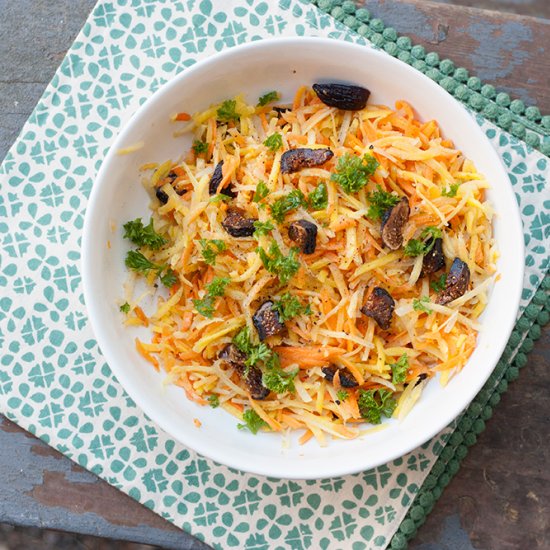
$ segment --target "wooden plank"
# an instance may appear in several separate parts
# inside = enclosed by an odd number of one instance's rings
[[[550,113],[550,20],[539,19],[511,14],[418,0],[361,0],[361,4],[368,8],[372,15],[383,20],[386,25],[394,27],[398,33],[411,37],[413,43],[423,45],[427,51],[437,51],[441,59],[450,58],[458,66],[464,67],[484,82],[493,84],[497,89],[508,92],[513,98],[520,98],[528,105],[537,105],[545,115]]]

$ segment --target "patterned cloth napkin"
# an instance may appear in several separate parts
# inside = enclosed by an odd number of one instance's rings
[[[370,44],[330,17],[303,1],[215,0],[100,0],[0,169],[0,348],[0,411],[26,429],[170,521],[208,543],[221,548],[386,548],[453,429],[452,426],[412,453],[368,472],[332,479],[298,482],[247,475],[203,458],[169,438],[140,411],[117,382],[102,357],[87,320],[81,288],[80,263],[81,234],[88,195],[105,154],[123,123],[159,86],[196,61],[235,45],[272,36],[313,35]],[[528,255],[522,306],[527,305],[548,265],[544,234],[550,222],[541,201],[549,175],[548,159],[479,117],[477,120],[504,161],[521,206]]]

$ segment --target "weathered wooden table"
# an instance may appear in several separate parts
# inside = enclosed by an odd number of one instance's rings
[[[483,548],[489,550],[550,548],[550,474],[546,466],[550,461],[550,378],[548,374],[550,351],[550,331],[546,330],[517,381],[512,384],[483,433],[410,547],[419,550]],[[0,522],[41,527],[160,545],[169,548],[197,549],[207,547],[184,533],[0,416]],[[364,4],[378,17],[415,41],[469,69],[483,80],[492,83],[529,103],[536,103],[545,114],[550,111],[550,21],[546,20],[414,0],[367,0]],[[94,4],[96,0],[0,0],[0,160],[4,157]],[[545,0],[521,0],[532,8],[549,11]]]

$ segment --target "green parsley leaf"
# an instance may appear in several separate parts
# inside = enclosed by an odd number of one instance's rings
[[[439,278],[434,281],[430,282],[430,287],[437,293],[441,292],[445,289],[447,276],[446,274],[442,274]]]
[[[208,143],[198,140],[194,140],[192,148],[196,155],[205,154],[208,150]]]
[[[453,183],[455,184],[450,184],[450,186],[448,189],[446,188],[441,191],[441,196],[451,197],[451,198],[456,196],[458,189],[460,185],[459,183]]]
[[[256,346],[251,346],[249,352],[247,359],[245,361],[245,366],[249,367],[254,365],[260,361],[266,361],[270,359],[273,353],[271,349],[265,343],[261,343]]]
[[[119,307],[120,311],[126,314],[130,312],[130,304],[127,302],[126,302]]]
[[[127,254],[125,260],[125,264],[129,269],[146,274],[151,270],[155,270],[157,271],[162,270],[163,266],[158,265],[152,262],[145,257],[142,253],[137,250],[130,250]]]
[[[368,194],[367,199],[369,201],[370,205],[366,216],[372,219],[380,219],[386,211],[396,205],[400,201],[400,197],[388,192],[382,190],[381,186],[377,184],[377,190]]]
[[[442,230],[434,226],[427,226],[422,231],[420,236],[424,241],[417,239],[410,239],[404,247],[404,255],[414,257],[430,252],[435,244],[435,240],[442,237]]]
[[[164,274],[160,276],[160,279],[163,285],[169,288],[173,286],[178,280],[177,274],[170,268],[168,268]]]
[[[244,326],[233,338],[232,341],[241,352],[248,354],[253,346],[250,337],[250,332],[248,326]]]
[[[230,99],[223,102],[217,110],[217,120],[224,122],[237,121],[240,116],[236,111],[236,100]]]
[[[404,353],[398,360],[396,363],[389,364],[392,371],[392,384],[399,384],[404,382],[406,378],[407,372],[409,368],[408,356]]]
[[[272,204],[270,206],[271,213],[276,222],[282,223],[286,214],[291,211],[301,206],[306,206],[306,201],[303,194],[299,189],[295,189],[288,194],[278,199]]]
[[[254,365],[261,361],[270,369],[278,367],[279,363],[279,356],[271,350],[265,343],[260,343],[259,345],[255,345],[251,339],[249,328],[245,326],[233,337],[232,341],[241,352],[248,356],[245,362],[246,368]],[[245,370],[245,375],[248,373]]]
[[[135,220],[129,221],[123,225],[124,231],[124,237],[130,240],[138,246],[145,246],[151,249],[156,250],[162,247],[168,241],[154,230],[152,217],[147,227],[143,225],[141,218],[136,218]]]
[[[361,189],[368,183],[369,179],[375,172],[379,164],[375,157],[369,154],[360,157],[347,153],[339,158],[337,163],[336,172],[331,176],[331,180],[339,184],[345,192],[349,194],[357,192]]]
[[[214,313],[215,298],[218,297],[223,296],[225,291],[226,286],[230,283],[230,279],[225,277],[215,277],[206,287],[207,294],[201,299],[194,299],[193,303],[198,313],[208,318],[212,318]]]
[[[263,199],[268,196],[270,192],[268,187],[267,186],[264,181],[259,181],[257,185],[256,190],[253,197],[253,202],[259,202]]]
[[[193,303],[195,308],[198,313],[208,318],[212,318],[214,313],[214,306],[215,298],[208,294],[204,298],[200,299],[193,299]]]
[[[212,394],[208,396],[207,400],[208,400],[210,405],[212,408],[216,408],[220,406],[219,396],[215,394]]]
[[[224,201],[225,202],[230,202],[233,198],[228,195],[223,194],[225,193],[219,193],[215,195],[211,197],[210,196],[209,202],[212,203],[216,203]]]
[[[284,293],[280,299],[273,304],[273,309],[277,311],[282,322],[286,321],[296,316],[306,312],[307,306],[305,307],[301,304],[297,297],[293,296],[288,292]]]
[[[337,393],[337,399],[340,401],[345,401],[349,396],[349,395],[348,391],[344,390],[338,390]]]
[[[295,391],[294,380],[298,373],[298,369],[288,373],[280,369],[275,368],[263,373],[262,382],[265,387],[277,394],[281,394],[287,391],[291,392]]]
[[[282,137],[280,133],[275,133],[271,135],[262,143],[269,149],[273,152],[275,152],[282,147],[283,143],[282,142]]]
[[[327,187],[324,182],[320,182],[314,190],[309,194],[308,199],[308,206],[314,210],[322,210],[327,208],[328,204],[328,196]]]
[[[243,420],[246,424],[238,424],[237,426],[239,430],[247,429],[254,434],[257,434],[260,428],[268,425],[253,409],[247,409],[243,414]]]
[[[281,284],[285,285],[298,270],[300,266],[298,255],[299,249],[295,247],[291,248],[288,256],[284,256],[276,242],[272,240],[268,253],[266,253],[260,246],[257,250],[264,266],[269,272],[278,276]]]
[[[254,231],[253,236],[258,239],[261,236],[267,235],[270,231],[274,229],[273,223],[269,219],[267,222],[255,221],[253,224],[256,230]]]
[[[272,102],[280,100],[280,96],[279,92],[275,91],[271,91],[263,95],[259,98],[257,106],[264,106]]]
[[[365,390],[360,389],[358,403],[360,412],[363,418],[373,424],[380,424],[382,415],[383,416],[390,418],[398,403],[392,398],[392,392],[387,389]]]
[[[205,287],[209,295],[216,297],[223,296],[225,292],[226,287],[230,284],[231,280],[227,277],[216,277]]]
[[[200,239],[199,242],[202,248],[202,255],[205,262],[210,265],[215,265],[217,255],[221,252],[226,250],[226,245],[224,241],[217,239],[208,240],[206,239]]]
[[[423,296],[419,299],[413,299],[413,309],[416,311],[424,312],[428,314],[430,314],[434,311],[426,304],[430,304],[430,300],[428,296]]]
[[[415,257],[421,255],[425,253],[425,246],[423,242],[417,239],[410,239],[407,243],[403,248],[403,252],[405,256]]]

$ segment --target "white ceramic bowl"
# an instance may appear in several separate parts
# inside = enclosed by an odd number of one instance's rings
[[[312,38],[292,38],[261,41],[231,49],[189,68],[159,90],[136,112],[117,138],[105,160],[94,185],[86,215],[83,244],[83,273],[85,297],[91,322],[102,351],[116,377],[143,411],[172,437],[203,455],[240,470],[283,478],[320,478],[347,474],[377,466],[402,455],[421,445],[447,425],[469,404],[494,369],[514,324],[522,286],[523,262],[523,240],[521,223],[512,188],[500,160],[481,130],[466,110],[441,88],[419,72],[381,52],[335,40]],[[127,276],[123,261],[129,244],[122,239],[122,223],[138,216],[148,219],[148,196],[140,184],[139,166],[147,162],[178,158],[190,145],[190,137],[172,138],[174,128],[168,117],[178,111],[194,112],[243,92],[253,103],[261,94],[274,89],[281,92],[284,100],[289,100],[300,85],[311,84],[321,79],[366,85],[372,92],[370,102],[393,106],[396,100],[404,99],[412,104],[423,120],[436,119],[447,137],[472,160],[492,185],[489,195],[497,213],[494,228],[501,254],[497,267],[502,277],[495,286],[484,314],[477,347],[463,371],[444,388],[435,380],[431,381],[411,413],[401,422],[390,420],[388,428],[352,441],[332,441],[323,449],[313,440],[301,447],[294,441],[289,449],[283,450],[280,435],[270,433],[252,434],[236,429],[236,420],[222,410],[199,406],[187,400],[182,388],[162,386],[163,374],[157,372],[137,354],[133,344],[136,334],[146,337],[148,331],[124,329],[117,304],[122,295],[122,285]],[[116,150],[143,140],[146,146],[132,154],[118,157]],[[203,422],[200,430],[193,425],[194,417]],[[117,231],[111,232],[111,221],[116,223]]]

